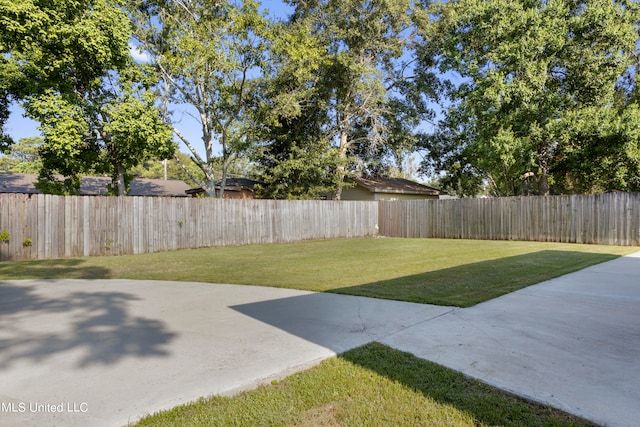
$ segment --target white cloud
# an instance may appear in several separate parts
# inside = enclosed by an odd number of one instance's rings
[[[150,62],[150,58],[148,54],[147,53],[142,51],[140,47],[133,45],[130,41],[129,46],[130,50],[130,54],[134,60],[134,61],[144,63],[146,62]]]

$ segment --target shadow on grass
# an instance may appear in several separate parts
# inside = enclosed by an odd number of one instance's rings
[[[470,414],[477,425],[519,425],[524,426],[545,425],[568,426],[593,426],[596,425],[551,408],[514,397],[485,384],[467,377],[460,373],[434,363],[416,357],[411,354],[393,349],[377,342],[373,342],[349,351],[339,356],[341,358],[401,384],[441,404],[451,406],[462,412]]]
[[[474,263],[381,281],[331,290],[328,292],[420,303],[461,307],[468,307],[532,285],[600,263],[618,258],[618,255],[567,251],[547,250]]]
[[[171,332],[162,320],[134,316],[131,304],[139,298],[133,294],[124,292],[95,291],[80,287],[74,291],[63,283],[49,282],[0,282],[0,371],[9,368],[12,364],[21,362],[38,363],[54,357],[63,355],[77,359],[78,367],[113,364],[126,357],[160,357],[169,355],[164,346],[175,337],[175,333]]]
[[[14,262],[0,263],[0,280],[7,277],[18,280],[21,279],[94,279],[109,278],[110,271],[106,268],[94,266],[82,266],[87,262],[82,259],[54,259],[50,260],[38,260]]]

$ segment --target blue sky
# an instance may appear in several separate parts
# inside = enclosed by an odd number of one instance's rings
[[[11,111],[9,119],[5,126],[5,131],[16,141],[22,138],[29,137],[38,136],[41,134],[37,129],[38,123],[23,116],[23,111],[19,106],[14,104],[9,111]]]

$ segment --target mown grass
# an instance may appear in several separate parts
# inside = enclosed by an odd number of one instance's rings
[[[553,409],[516,398],[436,364],[415,357],[408,353],[398,351],[378,343],[371,343],[323,362],[317,367],[288,377],[276,384],[265,385],[233,397],[215,396],[146,417],[139,422],[138,426],[588,426],[592,424]]]
[[[323,291],[423,303],[467,307],[536,283],[637,251],[637,247],[623,247],[529,242],[378,238],[310,241],[296,243],[212,248],[134,255],[0,263],[0,278],[9,279],[45,278],[117,278],[208,282],[293,288],[314,291]]]

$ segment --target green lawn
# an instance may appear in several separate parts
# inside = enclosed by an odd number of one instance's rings
[[[419,426],[590,426],[591,424],[550,408],[521,400],[438,365],[376,343],[371,343],[323,362],[315,368],[290,376],[278,383],[263,386],[233,397],[211,397],[148,417],[140,421],[139,426]]]
[[[637,251],[638,247],[624,247],[528,242],[377,238],[366,239],[327,240],[282,244],[211,248],[136,255],[0,263],[0,279],[51,278],[119,278],[188,281],[258,285],[340,293],[424,303],[466,307],[560,275]]]

